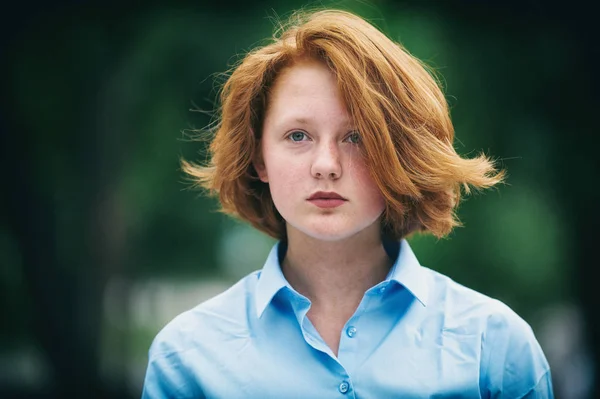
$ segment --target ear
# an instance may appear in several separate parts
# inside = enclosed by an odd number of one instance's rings
[[[264,163],[259,165],[258,163],[254,163],[254,166],[257,172],[259,178],[262,182],[267,183],[268,183],[268,177]]]
[[[254,168],[255,169],[260,180],[265,183],[268,183],[268,177],[267,170],[261,155],[259,154],[253,159],[252,163]]]

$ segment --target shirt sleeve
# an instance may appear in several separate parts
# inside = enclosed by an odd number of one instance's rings
[[[177,352],[158,352],[159,343],[155,341],[149,350],[149,360],[143,386],[142,399],[175,398],[195,398],[202,399],[206,398],[194,382],[195,380],[182,360],[181,354]]]
[[[553,398],[553,390],[552,388],[551,373],[549,369],[543,376],[535,387],[531,389],[528,393],[523,396],[522,399],[528,399],[549,398]]]
[[[548,363],[530,325],[504,304],[489,316],[482,343],[482,362],[480,375],[483,398],[498,399],[513,399],[517,398],[538,399],[554,399],[550,369]]]

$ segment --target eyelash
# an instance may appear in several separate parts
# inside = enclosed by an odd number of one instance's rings
[[[303,134],[303,138],[308,138],[308,136],[305,132],[298,130],[294,130],[285,137],[290,141],[295,142],[301,142],[306,140],[293,140],[291,136],[297,133],[301,133]],[[356,142],[351,141],[350,143],[355,144],[359,144],[360,142],[360,134],[356,131],[351,131],[344,139],[344,141],[346,141],[351,137],[355,135],[359,136],[358,137],[358,141]]]

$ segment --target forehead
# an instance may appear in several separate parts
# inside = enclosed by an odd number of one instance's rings
[[[274,96],[289,94],[316,94],[322,91],[330,91],[337,92],[337,86],[334,73],[328,68],[324,62],[312,59],[300,59],[283,68],[278,74],[270,93]]]
[[[269,93],[268,100],[267,117],[278,119],[291,118],[306,122],[310,119],[322,117],[332,117],[345,123],[350,123],[350,116],[337,84],[336,76],[324,63],[316,60],[309,59],[298,61],[282,70],[276,79]]]

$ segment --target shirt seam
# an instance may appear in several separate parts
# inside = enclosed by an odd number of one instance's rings
[[[159,359],[159,356],[161,359],[165,359],[178,354],[183,354],[193,350],[198,350],[198,348],[194,347],[193,348],[189,348],[181,350],[162,351],[152,354],[154,355],[149,356],[149,361],[151,362],[155,361]]]
[[[535,384],[526,392],[517,399],[521,399],[525,397],[531,393],[536,388],[549,373],[550,372],[550,368],[547,368],[545,372],[540,376]]]

